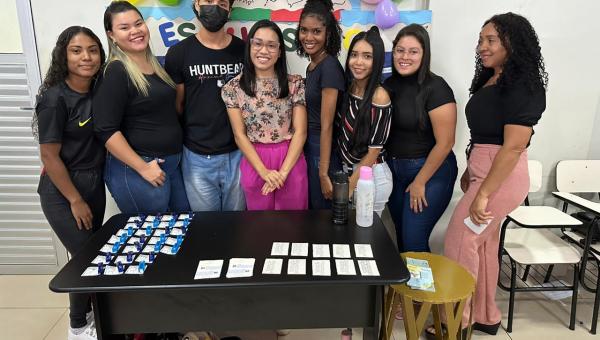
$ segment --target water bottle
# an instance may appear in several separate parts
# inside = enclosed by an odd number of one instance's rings
[[[373,223],[373,216],[374,194],[375,189],[374,185],[372,169],[371,167],[362,166],[360,169],[360,176],[357,184],[356,197],[356,225],[363,227],[370,227]]]
[[[332,209],[333,221],[334,224],[347,224],[348,220],[349,187],[348,176],[345,172],[339,171],[334,174],[332,179],[333,185]]]

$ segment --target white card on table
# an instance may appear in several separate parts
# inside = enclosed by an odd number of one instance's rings
[[[316,258],[329,258],[330,256],[329,244],[314,244],[312,245],[313,251],[313,257]]]
[[[127,231],[126,229],[121,229],[117,231],[115,235],[119,237],[124,234],[124,235],[128,236]]]
[[[106,244],[101,248],[100,248],[99,252],[103,253],[112,252],[113,245],[111,244]]]
[[[166,244],[172,246],[177,243],[176,242],[177,240],[175,238],[170,237],[166,238],[165,243]]]
[[[145,221],[150,222],[154,221],[155,217],[154,215],[149,215],[147,216]]]
[[[153,251],[155,251],[155,245],[153,245],[149,244],[145,246],[142,251],[144,253],[149,253]]]
[[[187,218],[191,220],[190,216],[188,215],[190,214],[185,213],[184,214],[180,214],[178,217],[179,220],[183,220]]]
[[[148,240],[148,244],[151,245],[153,245],[159,242],[160,241],[160,237],[152,237]]]
[[[351,256],[350,252],[350,248],[348,244],[333,244],[333,257],[338,258],[350,258]]]
[[[184,222],[180,220],[176,221],[178,222],[175,222],[174,226],[177,227],[182,227],[184,224]]]
[[[162,253],[170,255],[175,255],[179,249],[178,248],[176,252],[172,252],[173,247],[166,245],[162,247],[160,251]]]
[[[172,228],[171,231],[170,235],[176,236],[181,235],[183,235],[183,233],[182,229],[178,228]]]
[[[139,242],[139,237],[131,237],[127,242],[127,244],[133,245],[136,243],[134,242]]]
[[[115,266],[106,266],[104,271],[104,275],[119,275],[123,274],[123,272],[119,272],[117,267]]]
[[[133,262],[133,258],[132,256],[132,261],[127,261],[127,256],[124,256],[120,255],[122,256],[117,256],[116,261],[115,259],[115,263],[119,262],[119,261],[124,264],[129,264]]]
[[[272,246],[271,255],[272,256],[288,256],[289,242],[273,242]]]
[[[87,267],[81,275],[82,277],[85,276],[97,276],[99,275],[98,271],[98,267]]]
[[[109,263],[106,260],[106,256],[102,255],[100,255],[93,259],[91,263],[94,264],[102,263],[104,264]],[[111,258],[112,260],[112,255]]]
[[[247,277],[251,277],[253,274],[253,268],[255,260],[254,258],[233,258],[229,260],[228,271],[226,275],[227,278]]]
[[[470,218],[470,216],[464,220],[465,225],[475,233],[477,234],[481,234],[487,227],[491,221],[486,222],[488,223],[482,224],[475,224]]]
[[[167,215],[163,215],[161,218],[161,221],[167,221],[167,222],[172,219],[173,215],[169,214],[165,214]]]
[[[140,275],[144,273],[147,268],[146,266],[143,270],[140,270],[140,269],[138,265],[133,265],[131,266],[130,266],[126,269],[125,274],[135,274]]]
[[[304,257],[308,256],[308,252],[309,244],[307,243],[292,243],[291,254],[291,256],[299,256]]]
[[[135,228],[133,229],[138,229],[138,227],[136,223],[127,223],[124,228],[127,229],[130,227]]]
[[[107,242],[108,243],[113,244],[119,241],[120,241],[120,237],[118,237],[114,235],[113,234]]]
[[[224,260],[203,260],[199,262],[194,278],[195,279],[203,279],[218,278],[220,277],[223,264]]]
[[[166,235],[166,234],[165,230],[161,229],[157,229],[154,234],[154,236],[160,236],[164,234]]]
[[[354,262],[353,260],[343,259],[337,259],[335,260],[336,266],[336,270],[338,275],[356,275],[355,266],[354,267]]]
[[[148,263],[152,263],[154,261],[150,261],[150,258],[148,254],[139,254],[135,260],[135,262],[139,262],[138,263],[142,261],[146,262],[148,265]]]
[[[290,275],[306,275],[306,259],[289,259],[288,261],[287,274]]]
[[[361,258],[373,258],[373,256],[372,249],[370,244],[355,244],[354,247],[356,257]]]
[[[362,276],[380,276],[377,265],[375,260],[358,260],[358,265]]]
[[[312,260],[312,275],[315,276],[331,276],[330,260]]]
[[[140,229],[138,230],[133,234],[137,236],[145,235],[145,229]]]
[[[267,258],[264,263],[262,274],[277,274],[275,275],[281,274],[283,259]]]
[[[165,227],[169,226],[168,222],[160,222],[158,226],[158,228],[167,228]]]
[[[131,252],[136,253],[138,252],[137,247],[134,245],[127,245],[123,250],[122,252],[125,253]]]

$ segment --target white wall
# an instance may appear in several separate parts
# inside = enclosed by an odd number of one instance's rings
[[[600,26],[597,15],[600,11],[600,1],[569,1],[551,0],[537,1],[515,0],[431,0],[429,9],[433,12],[431,39],[432,43],[432,69],[446,79],[453,89],[458,103],[459,117],[456,145],[454,149],[459,159],[459,177],[465,167],[464,150],[468,142],[468,130],[464,114],[464,107],[468,100],[468,90],[474,71],[475,48],[482,23],[495,14],[511,11],[523,15],[529,19],[538,34],[549,78],[547,97],[547,108],[540,122],[535,128],[535,132],[529,152],[530,159],[537,159],[543,163],[544,192],[533,199],[533,204],[555,203],[549,193],[555,189],[555,166],[558,161],[564,159],[586,159],[592,150],[596,158],[600,158],[600,65],[600,47],[597,43]],[[432,247],[439,249],[452,207],[449,207],[443,219],[438,225],[432,237]],[[461,196],[456,189],[453,205]]]
[[[2,41],[0,44],[0,53],[23,53],[20,31],[16,7],[16,0],[0,0],[0,8],[2,9],[0,12],[0,35],[2,37]]]

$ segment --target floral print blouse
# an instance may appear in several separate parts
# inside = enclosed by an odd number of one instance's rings
[[[247,136],[252,143],[276,144],[291,139],[293,134],[292,117],[293,108],[297,105],[305,105],[305,89],[304,80],[288,81],[289,93],[288,98],[278,99],[279,88],[277,78],[257,78],[255,97],[248,96],[240,87],[241,73],[222,87],[222,98],[227,108],[235,108],[240,109],[245,123]]]

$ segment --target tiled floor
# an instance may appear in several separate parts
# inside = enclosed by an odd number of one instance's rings
[[[0,340],[65,340],[68,324],[68,295],[51,293],[48,289],[48,283],[52,276],[40,275],[0,275]],[[552,301],[537,293],[517,295],[513,332],[508,334],[502,329],[496,337],[486,336],[476,332],[472,339],[524,340],[529,339],[557,340],[562,339],[600,339],[600,335],[593,336],[589,332],[593,302],[593,296],[586,292],[581,292],[578,304],[577,318],[578,323],[574,332],[567,328],[570,304],[570,299],[559,301]],[[281,340],[336,340],[340,338],[340,329],[323,329],[319,330],[292,330],[288,336],[279,338]],[[259,333],[242,333],[243,340],[278,340],[274,332],[261,332]],[[498,300],[504,313],[503,323],[505,323],[508,303],[508,294],[499,291]],[[405,339],[402,321],[396,321],[394,332],[394,340]],[[354,340],[362,339],[361,330],[354,330]]]

